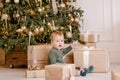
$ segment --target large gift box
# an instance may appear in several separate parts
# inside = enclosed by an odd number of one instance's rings
[[[74,78],[75,74],[75,65],[73,64],[51,64],[53,65],[49,65],[45,66],[45,80],[75,80],[75,76]]]
[[[120,69],[115,69],[111,71],[112,76],[112,80],[120,80]]]
[[[94,65],[94,70],[91,72],[108,72],[109,70],[109,54],[107,50],[94,49],[88,50],[90,49],[75,49],[74,52],[74,62],[76,67],[88,67],[92,65],[93,67]]]
[[[44,45],[38,45],[28,46],[28,55],[27,53],[28,57],[27,55],[28,59],[27,57],[28,64],[28,68],[32,67],[36,67],[36,66],[40,68],[41,69],[43,69],[45,67],[47,58],[48,57],[48,53],[51,47],[49,46],[51,45],[46,45],[48,44]]]
[[[87,33],[81,33],[80,36],[80,40],[83,41],[90,43],[96,42],[100,41],[97,39],[99,39],[99,35],[97,34],[91,33],[85,32]]]
[[[40,69],[43,69],[45,67],[47,58],[48,56],[49,51],[52,46],[49,44],[41,44],[39,45],[34,45],[28,46],[27,59],[28,64],[28,68],[39,66]],[[73,51],[70,51],[69,53],[63,56],[64,58],[64,62],[67,63],[73,63]],[[70,44],[65,44],[65,46],[64,47],[70,46],[68,45]]]
[[[25,73],[25,77],[30,78],[40,78],[45,77],[45,70],[44,69],[40,70],[31,70],[27,69]]]

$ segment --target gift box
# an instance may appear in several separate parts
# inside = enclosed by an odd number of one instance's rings
[[[98,38],[99,40],[99,35],[98,34],[90,33],[81,33],[80,36],[80,40],[83,41],[90,43],[94,42],[98,42],[99,41]]]
[[[35,45],[31,46],[28,46],[28,55],[27,53],[28,57],[27,59],[28,63],[28,68],[32,66],[37,66],[41,69],[45,67],[48,55],[49,51],[51,47],[50,45]]]
[[[75,65],[73,64],[51,64],[53,65],[49,65],[45,66],[45,80],[76,80],[74,79],[75,77],[74,78],[75,74]]]
[[[3,50],[1,48],[0,50],[0,65],[5,64],[5,54]]]
[[[120,80],[120,69],[115,69],[111,71],[112,79],[113,80]]]
[[[45,77],[45,70],[44,69],[40,70],[31,70],[27,69],[25,73],[25,77],[28,78],[40,78]]]
[[[94,70],[91,72],[108,72],[109,70],[109,54],[107,50],[94,49],[90,50],[79,49],[75,49],[74,52],[74,62],[76,67],[88,67],[92,65],[93,67],[94,65]]]

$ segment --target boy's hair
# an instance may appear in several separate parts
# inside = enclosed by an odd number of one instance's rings
[[[62,36],[64,37],[63,33],[60,31],[56,31],[52,33],[50,37],[50,40],[53,41],[53,39],[57,36],[55,35]]]

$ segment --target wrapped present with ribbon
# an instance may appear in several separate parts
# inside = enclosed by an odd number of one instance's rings
[[[91,72],[108,72],[109,70],[109,54],[107,50],[95,49],[75,49],[74,52],[74,59],[75,67],[88,67],[92,65],[93,67],[94,65],[94,70]]]
[[[31,70],[27,69],[25,73],[25,77],[28,78],[44,78],[45,76],[45,70],[44,69],[38,70]]]
[[[115,69],[111,70],[112,79],[110,80],[120,80],[120,69]]]
[[[91,32],[87,32],[85,33],[81,33],[80,35],[80,39],[81,41],[85,41],[86,43],[90,43],[99,42],[99,35],[97,34],[95,34]]]
[[[45,67],[48,55],[48,53],[51,47],[50,45],[44,45],[46,44],[42,45],[38,45],[28,46],[28,50],[27,53],[28,51],[27,56],[28,68],[32,68],[30,67],[34,68],[36,66],[40,68],[41,69],[43,69]]]
[[[45,80],[75,80],[75,64],[62,64],[56,63],[58,64],[54,64],[45,66]]]

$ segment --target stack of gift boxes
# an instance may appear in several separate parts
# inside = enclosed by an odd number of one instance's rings
[[[108,72],[109,70],[109,54],[108,50],[98,49],[96,48],[96,44],[97,40],[95,39],[97,39],[95,34],[90,34],[86,33],[88,34],[82,34],[80,35],[80,39],[86,42],[86,45],[80,45],[75,47],[75,49],[65,56],[64,60],[65,62],[64,64],[60,64],[46,65],[46,62],[49,50],[50,50],[51,46],[47,44],[43,45],[31,46],[28,47],[28,69],[26,71],[26,75],[27,79],[29,77],[44,77],[45,79],[46,80],[75,80],[75,68],[78,67],[86,67],[92,65],[94,66],[94,68],[93,72],[98,72],[96,73],[104,72]]]

